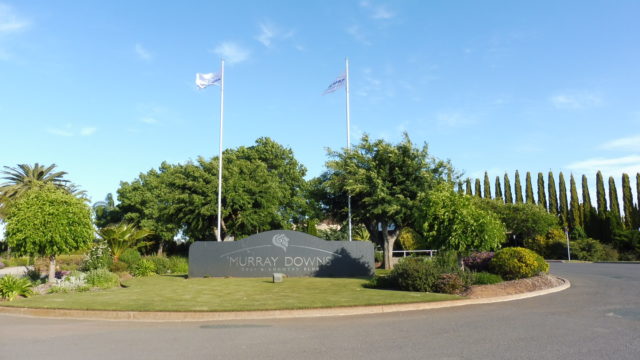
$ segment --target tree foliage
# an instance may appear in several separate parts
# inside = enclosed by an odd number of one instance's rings
[[[505,239],[505,227],[496,215],[477,206],[471,197],[458,195],[445,183],[436,189],[425,194],[423,207],[419,218],[423,220],[423,233],[429,245],[434,248],[452,250],[463,252],[471,250],[483,251],[496,250]]]
[[[55,270],[55,256],[62,254],[67,254],[77,250],[86,248],[91,244],[94,234],[90,210],[84,201],[75,197],[67,192],[49,184],[26,191],[19,199],[14,202],[6,218],[6,239],[13,252],[17,254],[45,256],[50,258],[49,279],[53,281]]]
[[[336,151],[329,151],[330,160],[326,164],[328,171],[322,175],[324,187],[329,195],[327,200],[335,203],[337,198],[341,198],[345,205],[347,193],[351,195],[353,221],[366,226],[371,236],[372,241],[384,246],[385,254],[385,267],[390,269],[391,251],[398,234],[403,228],[412,224],[415,220],[415,211],[420,207],[419,195],[429,191],[438,183],[453,177],[453,170],[449,163],[429,156],[427,146],[416,148],[406,134],[401,142],[394,145],[381,140],[371,140],[366,134],[362,137],[361,142],[350,150]],[[333,217],[342,220],[346,217],[346,208],[335,208],[332,212]]]

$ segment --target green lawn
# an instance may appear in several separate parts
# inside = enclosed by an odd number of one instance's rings
[[[50,294],[0,303],[1,306],[64,309],[102,310],[161,311],[238,311],[261,310],[296,309],[425,302],[460,299],[458,296],[439,294],[370,289],[362,287],[368,280],[360,279],[315,278],[286,278],[283,283],[273,283],[267,278],[202,278],[186,279],[180,276],[153,276],[145,278],[135,278],[125,282],[125,287],[80,293]]]

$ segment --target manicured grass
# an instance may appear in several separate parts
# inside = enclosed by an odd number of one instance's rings
[[[126,288],[117,288],[106,290],[80,293],[52,294],[0,303],[1,306],[65,309],[102,310],[160,311],[235,311],[297,309],[424,302],[458,299],[458,296],[439,294],[369,289],[362,287],[368,281],[363,279],[308,278],[287,278],[281,283],[273,283],[268,278],[202,278],[186,279],[180,276],[171,276],[167,275],[132,279],[125,282]]]

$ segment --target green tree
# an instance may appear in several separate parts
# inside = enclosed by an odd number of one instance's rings
[[[458,192],[460,194],[464,194],[464,190],[462,181],[458,181],[457,193]]]
[[[468,177],[465,181],[465,194],[469,196],[470,196],[474,195],[472,193],[471,181]]]
[[[558,214],[558,201],[556,189],[555,181],[553,173],[549,170],[548,177],[548,186],[549,202],[548,211],[555,216]]]
[[[519,204],[523,203],[523,198],[522,189],[519,172],[520,171],[516,170],[515,175],[515,181],[514,185],[515,189],[515,203]]]
[[[614,178],[610,176],[608,181],[609,189],[609,210],[617,221],[617,222],[622,223],[620,216],[620,208],[619,203],[616,186]]]
[[[329,151],[330,159],[327,163],[327,185],[333,194],[351,194],[353,220],[357,223],[364,224],[369,232],[373,241],[384,245],[385,268],[391,268],[391,260],[393,247],[399,233],[404,227],[408,227],[415,222],[415,213],[420,204],[419,195],[428,192],[438,183],[452,177],[453,171],[450,164],[429,156],[426,144],[422,149],[415,148],[405,132],[403,140],[399,144],[393,145],[381,140],[371,141],[367,135],[363,136],[360,143],[349,150],[339,152]]]
[[[54,171],[56,164],[45,166],[35,163],[33,166],[28,164],[20,164],[15,168],[4,166],[4,170],[0,172],[3,176],[2,179],[7,180],[0,185],[0,220],[4,217],[12,201],[16,200],[23,194],[32,189],[48,184],[64,189],[69,190],[70,182],[62,178],[68,173],[61,171]]]
[[[532,185],[532,181],[530,172],[526,172],[526,183],[525,187],[526,191],[525,190],[526,198],[526,203],[531,204],[535,204],[535,202]]]
[[[110,249],[113,256],[113,261],[118,261],[123,252],[128,249],[137,249],[149,245],[149,242],[141,241],[145,238],[152,234],[150,230],[137,228],[135,225],[128,223],[120,223],[110,225],[98,230],[98,234],[102,240],[106,242]]]
[[[482,197],[481,184],[480,180],[476,178],[475,181],[475,196],[480,198]]]
[[[495,195],[496,199],[503,199],[503,195],[499,176],[496,176],[495,181]]]
[[[572,173],[570,176],[570,215],[569,220],[572,232],[573,231],[579,228],[583,229],[583,224],[580,204],[577,192],[577,188],[575,180]]]
[[[504,178],[505,198],[505,203],[509,203],[507,204],[513,203],[513,196],[512,194],[510,181],[507,173],[505,173]]]
[[[537,189],[538,205],[542,207],[546,210],[547,210],[547,202],[545,189],[544,182],[544,176],[542,172],[539,172],[537,178]]]
[[[629,175],[623,172],[622,179],[623,203],[623,207],[624,219],[623,224],[625,229],[632,229],[634,226],[634,220],[633,222],[634,214],[634,210],[632,192],[630,182]]]
[[[465,252],[471,250],[485,251],[498,249],[505,238],[505,227],[496,215],[475,205],[473,198],[458,195],[446,184],[442,184],[437,189],[426,194],[419,218],[424,220],[423,233],[430,247],[438,249],[454,250],[458,252]],[[493,201],[489,199],[484,201]]]
[[[493,198],[492,197],[491,192],[491,186],[488,174],[485,170],[484,177],[484,198],[489,199]]]
[[[563,173],[561,171],[559,174],[559,211],[561,222],[561,227],[567,227],[569,221],[567,193],[566,185]]]
[[[582,208],[584,229],[587,235],[591,237],[601,238],[600,234],[601,228],[600,220],[595,209],[592,205],[589,190],[588,181],[586,175],[582,175]]]
[[[604,218],[607,212],[607,207],[605,190],[603,178],[602,174],[599,170],[596,175],[596,187],[597,207],[597,211],[601,218]]]
[[[635,228],[640,228],[640,173],[636,173],[636,194],[637,198],[636,205],[636,218],[635,216],[636,221],[634,227]]]
[[[34,188],[23,193],[12,205],[6,217],[6,239],[13,252],[20,255],[42,256],[49,258],[49,282],[53,282],[55,278],[56,256],[87,248],[91,243],[94,235],[90,209],[83,200],[77,198],[52,184]]]
[[[544,236],[552,227],[557,226],[557,220],[555,216],[548,213],[539,206],[532,204],[504,204],[498,201],[491,201],[484,200],[477,202],[481,207],[496,214],[505,226],[510,238],[510,245],[519,246],[523,246],[525,242],[533,239],[537,236]]]
[[[102,228],[108,225],[117,223],[122,221],[122,215],[120,211],[116,205],[112,194],[108,193],[104,201],[99,201],[93,204],[93,209],[95,217],[95,222],[97,227]]]

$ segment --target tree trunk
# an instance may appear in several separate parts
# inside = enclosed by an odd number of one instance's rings
[[[157,253],[156,255],[160,257],[163,255],[164,241],[165,240],[160,240],[159,243]]]
[[[388,229],[388,224],[382,222],[382,233],[384,241],[384,270],[391,270],[393,266],[392,267],[393,250],[394,244],[397,238],[399,233],[399,229],[394,230],[391,234]]]
[[[53,283],[55,280],[55,276],[56,260],[55,255],[51,255],[49,258],[50,261],[49,264],[48,283]]]

